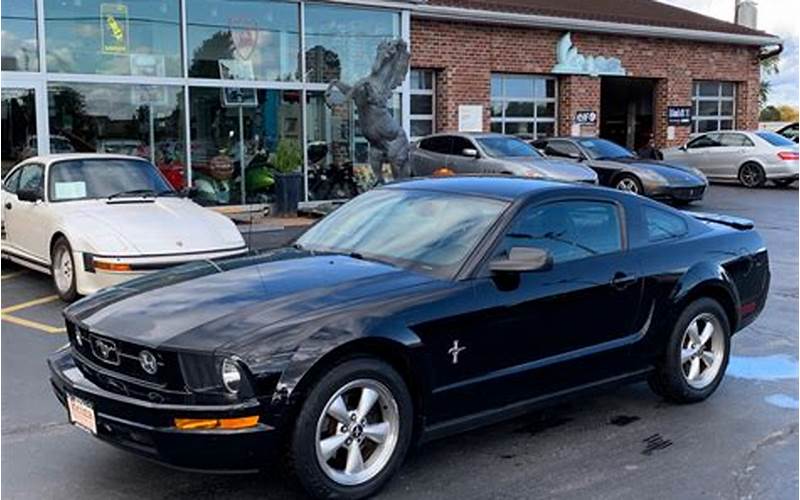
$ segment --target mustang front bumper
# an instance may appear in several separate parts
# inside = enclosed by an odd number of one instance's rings
[[[174,427],[174,418],[236,418],[259,414],[261,407],[256,399],[232,405],[198,406],[153,403],[106,391],[85,378],[76,366],[69,348],[65,348],[52,355],[48,360],[53,390],[61,403],[66,407],[68,394],[92,405],[96,423],[97,438],[137,454],[176,467],[201,470],[232,471],[254,471],[265,465],[278,445],[275,428],[263,423],[245,429],[227,430],[180,430]]]

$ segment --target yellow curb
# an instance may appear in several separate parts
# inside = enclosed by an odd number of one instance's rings
[[[0,313],[11,313],[15,312],[31,307],[51,302],[59,299],[58,295],[52,295],[32,300],[22,303],[4,308],[0,310]]]
[[[64,333],[67,328],[59,327],[55,327],[34,321],[21,318],[3,313],[0,317],[5,321],[26,327],[42,331],[51,334]]]

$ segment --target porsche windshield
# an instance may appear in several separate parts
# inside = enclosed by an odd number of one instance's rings
[[[594,160],[634,158],[635,156],[628,150],[612,142],[602,139],[591,138],[587,139],[578,139],[579,144],[587,151],[589,156]]]
[[[154,166],[144,160],[127,159],[99,158],[97,159],[81,159],[60,161],[51,165],[49,179],[49,193],[51,201],[61,201],[100,198],[110,198],[130,196],[159,196],[176,194]]]
[[[455,194],[390,188],[371,191],[360,196],[340,208],[313,227],[298,240],[296,246],[306,250],[347,254],[356,258],[372,259],[445,276],[454,274],[469,254],[508,205],[504,202],[482,198]]]

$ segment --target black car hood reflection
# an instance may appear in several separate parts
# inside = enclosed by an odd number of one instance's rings
[[[439,281],[427,276],[386,264],[335,254],[314,255],[307,252],[286,250],[255,257],[247,257],[219,263],[204,262],[178,268],[112,288],[76,303],[64,312],[67,317],[77,321],[92,332],[135,343],[158,347],[202,349],[214,349],[241,339],[248,333],[287,320],[301,320],[306,315],[316,315],[325,310],[340,311],[347,303],[362,302],[365,298],[378,300],[399,290]]]

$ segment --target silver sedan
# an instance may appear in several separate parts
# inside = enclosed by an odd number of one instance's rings
[[[700,169],[710,180],[737,180],[746,187],[759,187],[770,181],[780,186],[786,186],[798,179],[798,145],[778,134],[766,131],[725,131],[700,134],[682,146],[663,150],[664,159],[669,162],[686,165]]]
[[[411,167],[413,175],[418,176],[465,174],[504,174],[561,181],[597,184],[598,178],[596,173],[588,167],[568,161],[548,159],[527,143],[515,137],[493,133],[455,133],[432,135],[419,140],[411,152]]]

